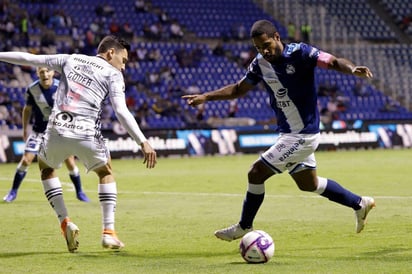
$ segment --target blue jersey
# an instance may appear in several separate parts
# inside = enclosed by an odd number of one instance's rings
[[[37,133],[42,133],[45,131],[51,111],[53,107],[54,99],[54,95],[60,82],[56,79],[53,79],[53,82],[50,88],[44,89],[40,84],[39,80],[37,80],[31,84],[28,88],[26,92],[26,105],[31,106],[32,108],[32,115],[34,116],[33,131]]]
[[[273,64],[265,60],[261,54],[257,55],[250,65],[244,79],[252,85],[256,85],[262,80],[270,97],[270,104],[272,108],[276,113],[279,131],[283,133],[294,133],[311,134],[319,132],[319,114],[317,106],[317,94],[315,84],[314,76],[320,51],[312,46],[302,43],[293,43],[289,44],[285,44],[280,60]]]

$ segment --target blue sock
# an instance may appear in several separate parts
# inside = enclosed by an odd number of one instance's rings
[[[247,191],[246,196],[246,197],[243,203],[243,211],[242,209],[241,219],[239,223],[243,230],[244,229],[251,228],[253,224],[254,219],[264,199],[265,194],[253,194]]]
[[[80,175],[70,175],[72,174],[69,175],[71,180],[74,185],[76,192],[77,193],[82,191],[82,189]]]
[[[361,197],[347,190],[340,185],[336,182],[332,180],[328,179],[327,182],[326,188],[322,194],[320,195],[329,199],[330,200],[338,203],[352,208],[356,210],[360,209],[361,207],[359,204],[361,200]]]
[[[19,187],[20,187],[21,183],[25,177],[27,173],[27,171],[23,171],[17,170],[14,177],[12,188],[16,193]]]

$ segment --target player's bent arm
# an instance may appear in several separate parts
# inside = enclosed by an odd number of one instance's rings
[[[124,98],[120,97],[111,97],[111,103],[115,112],[116,116],[121,124],[123,125],[128,132],[131,137],[140,145],[145,142],[147,141],[147,140],[133,116],[128,109],[126,104]]]
[[[22,121],[23,133],[23,137],[24,141],[26,141],[28,136],[28,126],[29,122],[32,112],[32,107],[28,105],[26,105],[23,107],[22,114]]]
[[[47,66],[46,61],[46,55],[37,55],[29,53],[13,51],[9,52],[0,52],[0,61],[9,63],[17,65],[34,66]]]
[[[343,58],[338,58],[328,53],[324,52],[320,52],[317,63],[317,67],[318,66],[322,68],[331,69],[342,73],[354,75],[359,77],[368,78],[372,78],[373,76],[371,72],[368,67],[362,66],[357,66],[347,59]]]
[[[155,150],[151,146],[142,132],[133,116],[127,108],[124,97],[120,96],[111,97],[111,101],[112,105],[117,117],[120,122],[126,129],[130,135],[141,147],[142,151],[144,155],[144,163],[147,168],[154,168],[157,162],[157,158]]]

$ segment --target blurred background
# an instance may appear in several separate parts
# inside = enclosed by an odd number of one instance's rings
[[[236,81],[242,77],[248,64],[256,54],[249,38],[249,29],[254,21],[265,18],[275,23],[284,42],[306,42],[335,55],[347,58],[358,64],[369,66],[374,75],[373,81],[361,80],[354,77],[320,69],[316,70],[316,87],[318,91],[322,131],[337,140],[325,143],[344,143],[342,139],[362,139],[355,145],[362,146],[369,142],[372,147],[409,147],[412,142],[412,96],[412,56],[411,52],[412,30],[412,2],[403,0],[210,0],[110,0],[102,1],[80,0],[63,1],[19,0],[0,0],[0,51],[16,50],[37,53],[81,53],[93,55],[100,39],[107,34],[121,35],[131,42],[132,48],[125,73],[127,105],[147,135],[162,139],[158,146],[179,146],[178,139],[183,138],[186,145],[190,143],[191,133],[195,133],[198,145],[191,145],[204,148],[194,153],[205,153],[205,138],[232,142],[234,148],[227,144],[223,154],[237,152],[242,143],[239,132],[267,133],[275,131],[276,118],[268,105],[264,88],[260,86],[243,98],[231,101],[211,102],[197,108],[188,107],[181,95],[208,91]],[[34,68],[0,63],[0,133],[8,138],[1,147],[12,150],[13,136],[21,136],[21,112],[26,88],[36,78]],[[121,136],[126,134],[119,124],[108,102],[102,114],[102,125],[109,133]],[[221,153],[220,142],[211,140],[213,151]],[[264,146],[254,135],[246,141],[253,145],[255,141]],[[218,137],[214,136],[213,130],[218,130]],[[346,134],[343,138],[335,137],[342,133]]]

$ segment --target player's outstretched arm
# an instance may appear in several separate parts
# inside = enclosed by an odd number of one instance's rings
[[[219,89],[201,94],[189,95],[185,95],[181,98],[186,99],[188,104],[192,106],[196,106],[205,103],[206,101],[225,100],[229,100],[233,99],[238,98],[244,95],[254,87],[243,79],[239,81],[239,82],[225,86]]]
[[[357,66],[353,64],[350,60],[343,58],[337,58],[333,56],[331,56],[328,66],[329,69],[332,69],[343,73],[355,75],[355,76],[363,78],[368,78],[368,79],[373,77],[373,75],[369,68],[365,66]]]
[[[23,52],[12,51],[10,52],[0,52],[0,61],[9,63],[17,65],[38,66],[45,66],[46,64],[46,55],[37,55],[29,53]]]

